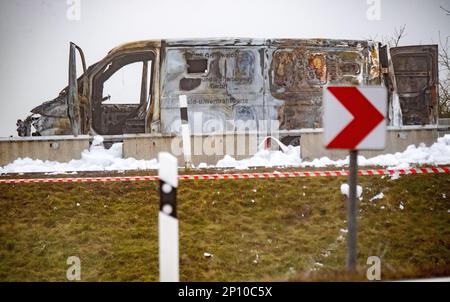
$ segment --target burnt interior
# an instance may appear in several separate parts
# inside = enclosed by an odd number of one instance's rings
[[[92,128],[99,134],[106,134],[141,133],[145,133],[145,115],[138,112],[145,111],[148,98],[151,96],[152,87],[152,83],[146,83],[147,79],[147,74],[143,70],[141,81],[141,87],[149,87],[148,91],[141,94],[139,104],[103,104],[108,99],[103,96],[104,83],[116,72],[126,65],[138,62],[142,62],[143,66],[146,67],[149,61],[154,61],[154,52],[138,52],[116,57],[99,72],[93,78],[93,88],[91,108],[92,112]],[[143,91],[147,90],[142,88]]]

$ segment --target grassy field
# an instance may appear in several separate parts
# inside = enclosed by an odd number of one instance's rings
[[[382,279],[389,279],[430,276],[450,275],[450,175],[408,175],[396,180],[379,177],[360,177],[359,182],[364,187],[363,198],[359,203],[358,228],[358,273],[352,276],[345,276],[346,226],[345,198],[340,194],[340,184],[347,182],[346,177],[209,181],[182,181],[178,189],[180,232],[180,272],[182,281],[320,280],[365,279],[368,256],[380,256],[382,263]],[[64,183],[0,185],[0,281],[66,281],[67,257],[78,256],[81,260],[81,277],[83,281],[158,281],[158,244],[157,219],[159,196],[157,182],[124,182],[120,183],[92,183],[76,184]],[[381,191],[385,197],[375,201],[369,200]],[[214,256],[204,257],[205,252]]]

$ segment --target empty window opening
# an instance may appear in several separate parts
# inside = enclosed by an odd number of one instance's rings
[[[145,65],[143,61],[132,63],[124,66],[114,73],[109,79],[104,82],[102,96],[103,104],[140,104],[142,85],[145,85],[145,90],[147,94],[147,101],[148,99],[148,92],[150,91],[151,75],[151,65],[152,61],[148,61],[147,70],[147,78],[144,84],[142,83],[143,69]]]

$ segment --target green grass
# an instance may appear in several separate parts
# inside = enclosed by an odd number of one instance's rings
[[[180,226],[180,272],[182,281],[316,280],[336,280],[349,278],[345,275],[345,234],[339,229],[346,229],[345,199],[340,192],[340,184],[347,181],[345,177],[321,177],[314,178],[208,181],[180,181],[178,214]],[[63,183],[0,185],[0,281],[66,281],[67,257],[78,256],[81,260],[81,277],[83,281],[158,281],[158,241],[157,224],[159,197],[158,182],[124,182],[120,183],[87,183],[79,184]],[[364,187],[363,200],[359,202],[358,233],[358,273],[350,279],[365,279],[366,257],[374,255],[382,259],[382,279],[442,275],[450,273],[450,175],[408,175],[396,180],[378,177],[359,177],[360,184]],[[369,199],[382,191],[386,195],[383,199],[370,202]],[[213,254],[210,258],[203,257],[205,252]],[[398,208],[401,201],[405,209]]]

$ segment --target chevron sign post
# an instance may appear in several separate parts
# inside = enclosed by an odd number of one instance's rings
[[[347,243],[348,247],[347,256],[347,268],[349,272],[355,272],[356,268],[357,242],[357,231],[356,218],[357,210],[356,205],[357,173],[358,167],[357,160],[358,150],[380,150],[385,148],[386,130],[387,90],[383,87],[328,86],[324,88],[323,98],[324,106],[323,120],[324,134],[324,141],[327,149],[350,149],[349,177],[349,189],[347,209],[348,233]]]

